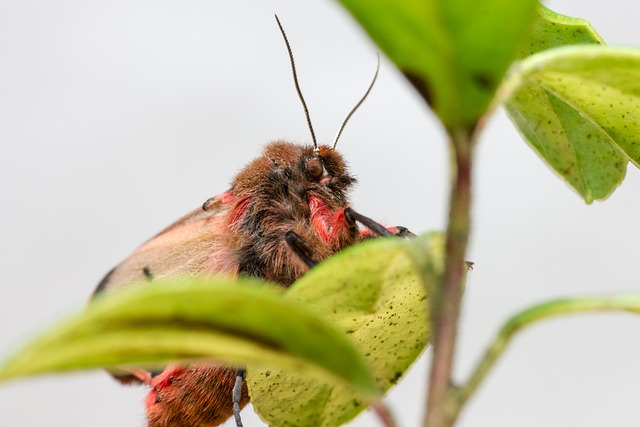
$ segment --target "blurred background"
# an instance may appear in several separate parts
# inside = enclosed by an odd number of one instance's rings
[[[330,143],[343,117],[365,90],[374,70],[376,48],[336,2],[326,0],[227,2],[211,0],[85,0],[0,0],[0,360],[39,330],[72,311],[81,309],[101,277],[145,240],[210,197],[225,190],[234,174],[272,139],[310,142],[304,116],[293,86],[287,55],[272,14],[279,13],[292,44],[302,86],[320,142]],[[637,271],[640,234],[640,173],[631,165],[625,182],[606,202],[587,205],[526,146],[502,111],[498,111],[481,137],[475,173],[474,226],[469,257],[476,264],[466,290],[455,373],[464,379],[505,318],[531,304],[567,295],[640,291]],[[539,324],[520,334],[462,415],[459,426],[631,426],[640,423],[640,319],[621,314],[572,317]],[[443,228],[446,213],[447,157],[443,132],[427,107],[384,57],[379,79],[371,95],[345,131],[339,146],[360,182],[353,194],[353,206],[364,214],[418,232]],[[144,426],[143,388],[121,388],[102,371],[69,375],[40,377],[0,385],[0,426]],[[640,45],[638,22],[640,3],[630,0],[586,1],[555,0],[546,4],[558,12],[589,19],[610,45]],[[387,398],[401,426],[417,426],[422,421],[429,350]],[[349,425],[374,426],[378,420],[366,412]],[[243,411],[246,427],[263,425],[249,407]]]

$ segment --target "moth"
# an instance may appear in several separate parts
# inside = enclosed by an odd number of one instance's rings
[[[364,95],[343,121],[332,146],[317,144],[307,107],[299,87],[292,51],[282,25],[276,16],[277,23],[284,38],[292,68],[295,86],[303,106],[313,141],[313,145],[300,145],[282,141],[271,142],[264,147],[261,155],[249,163],[235,176],[228,190],[205,201],[203,205],[174,223],[145,243],[104,277],[93,293],[94,298],[130,285],[167,276],[203,274],[259,277],[287,287],[312,267],[338,251],[368,238],[390,235],[408,236],[412,234],[404,227],[386,228],[350,208],[348,196],[356,180],[349,172],[342,156],[336,149],[337,142],[348,120],[368,95],[377,77],[379,62],[373,79]],[[233,415],[240,426],[239,411],[249,400],[242,369],[200,362],[189,366],[172,365],[157,373],[138,370],[117,372],[113,375],[122,383],[145,382],[151,389],[146,399],[146,411],[150,427],[172,427],[217,426]]]

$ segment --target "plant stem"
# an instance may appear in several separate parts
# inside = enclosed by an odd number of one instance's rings
[[[372,408],[378,417],[383,427],[397,427],[395,420],[390,410],[386,404],[382,401],[378,401],[372,405]]]
[[[465,274],[465,257],[470,229],[470,219],[473,141],[473,133],[465,130],[450,131],[451,174],[450,207],[446,237],[444,274],[441,285],[433,299],[431,309],[434,332],[433,339],[433,354],[429,382],[429,391],[424,425],[430,427],[449,427],[453,425],[459,411],[452,393],[454,389],[451,378],[458,321]]]

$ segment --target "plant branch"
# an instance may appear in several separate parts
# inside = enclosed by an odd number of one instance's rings
[[[397,427],[395,420],[388,406],[382,401],[378,401],[372,405],[372,408],[378,417],[383,427]]]
[[[504,324],[476,367],[466,384],[454,392],[455,406],[461,408],[473,394],[500,357],[514,335],[526,326],[536,322],[560,315],[599,311],[625,311],[640,314],[640,294],[635,294],[606,297],[589,297],[555,300],[533,306],[512,317]]]
[[[465,130],[457,130],[449,133],[451,158],[452,182],[450,193],[450,208],[446,235],[445,258],[445,267],[441,285],[435,292],[431,309],[434,332],[433,337],[433,346],[434,350],[429,381],[429,391],[424,425],[430,427],[448,427],[452,425],[459,411],[451,397],[453,387],[451,378],[458,320],[466,270],[465,257],[470,229],[470,219],[472,172],[473,132]]]

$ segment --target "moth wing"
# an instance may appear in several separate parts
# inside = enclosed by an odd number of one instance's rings
[[[94,291],[92,298],[102,293],[120,290],[133,284],[169,276],[181,276],[185,277],[205,273],[222,273],[233,274],[237,273],[231,250],[227,246],[225,237],[228,232],[228,214],[233,204],[231,196],[226,192],[208,200],[201,208],[193,211],[177,221],[138,248],[135,252],[114,268],[103,278]]]
[[[102,279],[92,294],[92,299],[104,292],[113,292],[157,278],[169,276],[187,276],[205,273],[218,273],[237,274],[237,267],[230,248],[226,245],[229,222],[228,216],[235,200],[229,193],[223,193],[208,200],[204,205],[181,218],[139,247],[135,252],[114,268]],[[132,372],[114,369],[110,371],[111,375],[122,383],[147,382]]]

